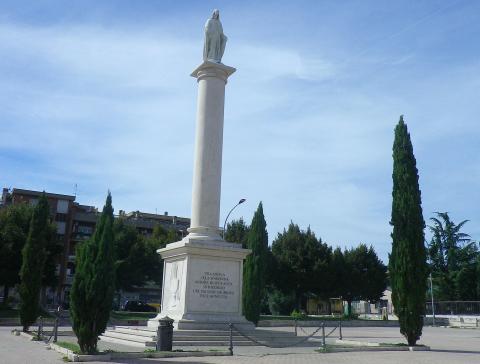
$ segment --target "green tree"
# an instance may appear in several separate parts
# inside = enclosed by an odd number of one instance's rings
[[[63,251],[63,242],[59,240],[57,233],[57,229],[55,223],[50,223],[47,229],[47,243],[46,248],[47,254],[44,269],[42,281],[42,285],[45,287],[55,287],[58,283],[58,276],[56,273],[57,258]]]
[[[331,289],[330,283],[324,284],[328,281],[329,273],[327,267],[331,266],[332,249],[326,244],[322,243],[321,239],[317,239],[309,227],[306,231],[301,230],[297,225],[291,222],[288,229],[279,234],[272,244],[272,252],[275,263],[275,270],[274,283],[275,287],[286,294],[294,292],[296,299],[296,308],[300,309],[305,302],[307,293],[314,293],[323,297],[328,296]]]
[[[225,234],[225,240],[231,242],[238,243],[242,244],[242,247],[245,248],[247,247],[247,240],[249,228],[244,221],[242,217],[238,220],[233,220],[227,224],[227,228]]]
[[[247,248],[253,251],[247,256],[244,264],[243,277],[243,311],[247,320],[251,321],[256,325],[259,321],[262,299],[265,294],[268,246],[268,236],[266,228],[266,223],[263,212],[263,206],[261,201],[253,217],[247,237]]]
[[[341,295],[348,303],[348,314],[352,315],[351,304],[353,300],[360,300],[376,302],[382,297],[387,285],[387,268],[380,260],[372,247],[368,248],[365,244],[361,244],[357,247],[349,250],[345,250],[344,255],[345,266],[347,273],[347,278],[343,283],[344,294]]]
[[[476,243],[472,242],[470,236],[460,230],[469,220],[464,220],[457,225],[451,219],[448,212],[437,212],[435,217],[430,219],[434,224],[428,227],[432,233],[432,238],[429,244],[428,249],[430,260],[430,266],[435,288],[435,296],[440,300],[471,300],[476,299],[476,289],[472,289],[476,284],[476,264],[478,253]],[[471,278],[467,281],[463,280],[468,277]]]
[[[22,264],[22,250],[25,245],[29,231],[33,207],[25,203],[12,205],[0,210],[0,283],[4,288],[3,300],[5,304],[9,295],[9,288],[14,286],[20,282],[20,271]],[[46,249],[47,255],[43,270],[42,287],[48,286],[53,287],[58,283],[58,278],[56,274],[56,268],[57,258],[62,251],[63,244],[58,241],[55,224],[50,222],[46,232]]]
[[[425,223],[423,217],[421,203],[421,194],[418,181],[418,172],[409,133],[401,115],[400,120],[395,129],[395,138],[393,146],[393,181],[391,226],[393,226],[392,237],[392,251],[390,257],[389,268],[392,287],[392,299],[396,314],[399,318],[400,331],[406,338],[409,345],[415,345],[422,333],[427,286],[427,276],[426,253],[424,242],[424,233]]]
[[[274,288],[269,290],[268,295],[268,303],[270,311],[274,315],[290,315],[294,309],[296,305],[296,298],[294,292],[290,292],[286,293]]]
[[[179,240],[178,233],[173,229],[166,229],[160,225],[156,225],[151,236],[145,238],[146,257],[148,258],[146,265],[146,275],[147,279],[153,281],[157,284],[162,285],[163,271],[163,260],[156,250],[163,248],[168,244]]]
[[[81,351],[87,353],[96,352],[98,336],[105,331],[112,306],[115,281],[115,261],[114,252],[113,211],[111,194],[109,192],[101,215],[98,222],[93,236],[78,248],[76,256],[76,269],[70,295],[70,312],[73,330],[76,334]]]
[[[47,256],[46,246],[50,237],[49,204],[44,192],[39,199],[37,206],[33,210],[27,240],[22,250],[22,264],[20,272],[20,284],[19,291],[21,300],[20,307],[20,318],[24,333],[36,320],[40,313],[39,301],[44,267]]]
[[[330,269],[334,282],[332,285],[331,293],[332,297],[344,297],[346,298],[349,287],[348,287],[351,277],[345,258],[344,254],[341,249],[337,247],[333,252],[332,257]]]
[[[9,295],[9,289],[20,282],[19,272],[22,264],[22,250],[27,239],[32,213],[32,208],[26,204],[21,204],[17,205],[12,205],[0,210],[0,285],[4,286],[3,299],[3,303],[6,303]]]
[[[117,218],[114,223],[114,240],[116,260],[115,266],[116,268],[116,289],[130,290],[133,286],[139,286],[144,284],[147,278],[146,268],[146,264],[148,260],[148,254],[145,241],[141,235],[137,231],[135,227],[127,224],[123,218]]]

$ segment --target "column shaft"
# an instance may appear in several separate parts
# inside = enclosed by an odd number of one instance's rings
[[[192,198],[191,232],[218,236],[221,188],[222,157],[225,87],[228,76],[235,70],[230,67],[205,61],[192,75],[198,79],[198,93],[194,167]]]

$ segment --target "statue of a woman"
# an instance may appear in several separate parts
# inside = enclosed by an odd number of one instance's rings
[[[223,28],[221,23],[219,19],[219,10],[215,9],[210,19],[208,19],[205,25],[205,37],[203,57],[204,61],[210,61],[220,63],[225,49],[227,38],[223,33]]]

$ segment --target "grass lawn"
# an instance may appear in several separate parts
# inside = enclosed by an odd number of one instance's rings
[[[119,320],[147,320],[155,317],[158,314],[155,312],[138,312],[118,311],[112,311],[110,315],[110,319],[111,318]]]
[[[62,341],[58,341],[56,344],[61,347],[72,351],[76,354],[79,354],[80,352],[80,347],[75,343]]]

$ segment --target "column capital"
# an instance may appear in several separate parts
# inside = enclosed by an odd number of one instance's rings
[[[228,77],[236,71],[236,69],[232,67],[224,65],[223,63],[217,63],[209,61],[205,61],[195,69],[191,74],[192,77],[197,78],[198,81],[204,78],[208,77],[212,77],[219,78],[227,82]]]

